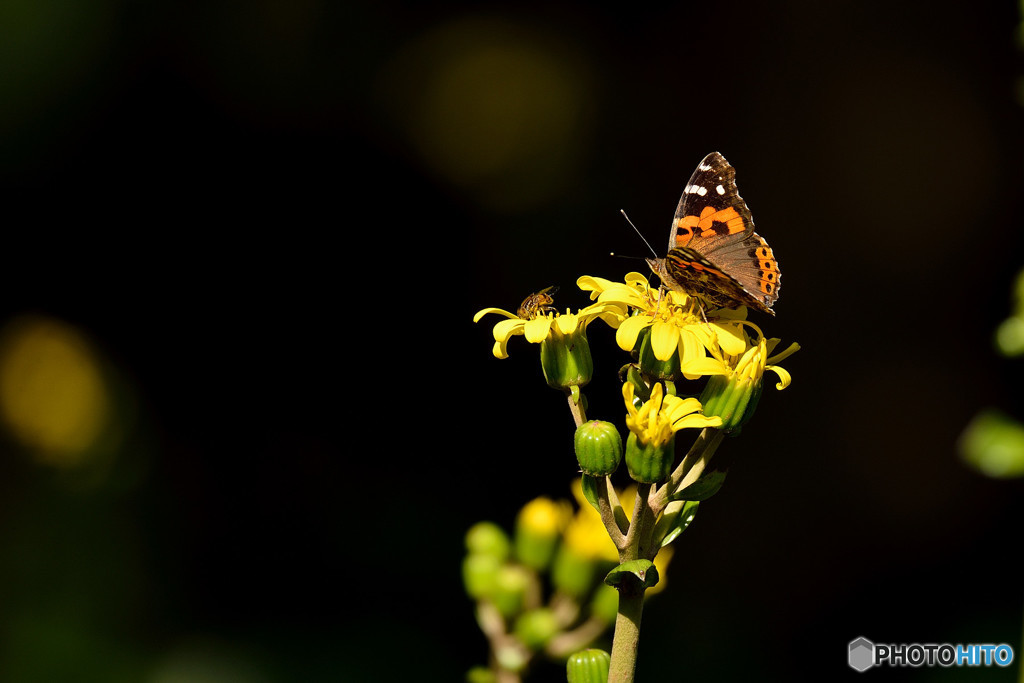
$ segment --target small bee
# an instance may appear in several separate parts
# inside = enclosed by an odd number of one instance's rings
[[[551,305],[553,302],[553,294],[558,291],[558,286],[549,286],[538,292],[530,295],[522,302],[517,311],[518,317],[522,319],[530,319],[539,314],[556,311],[555,307]]]

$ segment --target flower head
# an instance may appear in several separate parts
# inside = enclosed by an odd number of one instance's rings
[[[633,315],[622,321],[617,328],[616,339],[621,349],[639,352],[641,365],[650,374],[667,379],[674,372],[680,372],[687,379],[698,379],[703,373],[687,369],[697,367],[690,362],[725,353],[737,353],[745,349],[746,341],[743,328],[747,323],[744,309],[720,309],[709,312],[706,317],[698,300],[682,292],[652,288],[644,275],[634,272],[626,275],[624,284],[588,276],[581,277],[577,284],[600,302],[617,303],[633,310]],[[657,367],[658,361],[671,363],[666,367]]]
[[[635,387],[630,381],[623,384],[623,394],[627,410],[626,424],[632,434],[636,436],[643,445],[662,445],[668,443],[679,429],[692,428],[717,427],[721,425],[721,419],[717,417],[707,417],[700,412],[702,408],[700,401],[694,398],[681,399],[672,395],[665,395],[661,384],[657,383],[652,387],[650,399],[638,406],[634,397]]]
[[[496,358],[508,358],[507,345],[510,338],[517,335],[524,335],[529,343],[541,343],[552,337],[569,337],[584,330],[594,320],[600,318],[615,328],[625,316],[626,307],[616,302],[599,302],[574,313],[568,310],[560,316],[551,305],[553,300],[548,293],[552,288],[547,288],[527,298],[519,308],[519,314],[525,314],[525,318],[500,308],[485,308],[475,314],[473,319],[476,323],[486,314],[493,313],[504,316],[506,320],[499,321],[493,328],[495,343],[492,352]]]
[[[726,431],[736,431],[751,418],[761,393],[765,371],[770,370],[778,376],[777,389],[782,390],[791,383],[791,374],[780,366],[775,364],[799,350],[799,345],[794,343],[775,356],[768,356],[778,344],[780,339],[766,339],[755,326],[751,326],[757,333],[742,354],[726,354],[718,358],[707,358],[700,361],[700,370],[711,377],[701,396],[705,414],[721,416]]]
[[[700,413],[701,403],[695,398],[681,399],[672,395],[665,396],[662,384],[658,383],[652,387],[650,398],[638,406],[634,397],[635,387],[631,381],[623,384],[623,394],[627,409],[626,424],[630,431],[625,450],[625,460],[631,478],[641,483],[657,483],[667,478],[670,474],[674,459],[674,440],[676,431],[686,428],[720,427],[722,423],[721,417],[706,417]]]

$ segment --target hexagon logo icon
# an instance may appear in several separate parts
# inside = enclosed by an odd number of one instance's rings
[[[848,662],[850,667],[860,672],[865,671],[873,666],[874,662],[874,644],[865,638],[859,637],[849,643],[848,652]]]

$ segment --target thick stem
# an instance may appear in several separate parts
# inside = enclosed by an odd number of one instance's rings
[[[645,587],[640,581],[627,577],[618,587],[619,597],[611,657],[608,683],[632,683],[636,662]],[[641,547],[648,545],[646,537],[650,532],[650,512],[648,502],[652,484],[638,483],[637,496],[630,526],[620,550],[620,562],[638,559]]]
[[[619,601],[612,648],[608,683],[633,683],[639,640],[639,636],[643,605],[644,587],[638,580],[625,580],[619,587]]]

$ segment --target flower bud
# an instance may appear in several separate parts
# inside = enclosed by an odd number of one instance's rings
[[[495,591],[495,587],[498,581],[499,573],[503,565],[501,560],[491,555],[483,554],[470,554],[464,558],[462,566],[462,574],[464,586],[468,595],[472,598],[477,600],[488,597]]]
[[[551,572],[551,583],[560,592],[577,599],[583,598],[591,591],[596,582],[598,560],[592,557],[588,557],[576,551],[567,544],[563,544],[556,555]]]
[[[516,615],[522,608],[525,595],[531,580],[527,570],[515,565],[504,565],[498,571],[495,582],[488,596],[500,613],[507,619]]]
[[[612,474],[617,468],[622,458],[622,440],[617,428],[609,422],[593,420],[583,424],[576,430],[574,441],[576,456],[582,472],[592,476],[604,476]]]
[[[625,460],[631,478],[638,482],[654,484],[669,478],[674,461],[674,433],[668,441],[644,444],[638,437],[636,433],[631,431],[627,440],[625,452]]]
[[[614,623],[617,616],[619,595],[618,590],[602,582],[595,590],[590,603],[590,613],[593,618],[599,619],[610,625]]]
[[[570,655],[567,661],[567,683],[607,683],[610,665],[610,655],[603,650],[591,648]]]
[[[517,516],[514,542],[516,557],[521,563],[538,571],[543,571],[550,563],[562,532],[566,525],[571,514],[571,509],[566,502],[558,503],[547,498],[539,497],[526,504]]]
[[[500,561],[505,561],[509,556],[511,544],[507,534],[496,524],[484,521],[476,523],[470,528],[465,537],[465,545],[470,555],[477,554],[494,556]]]
[[[519,616],[515,623],[513,631],[523,644],[530,650],[536,650],[545,646],[559,631],[558,621],[551,609],[547,608],[539,608],[525,613]]]

